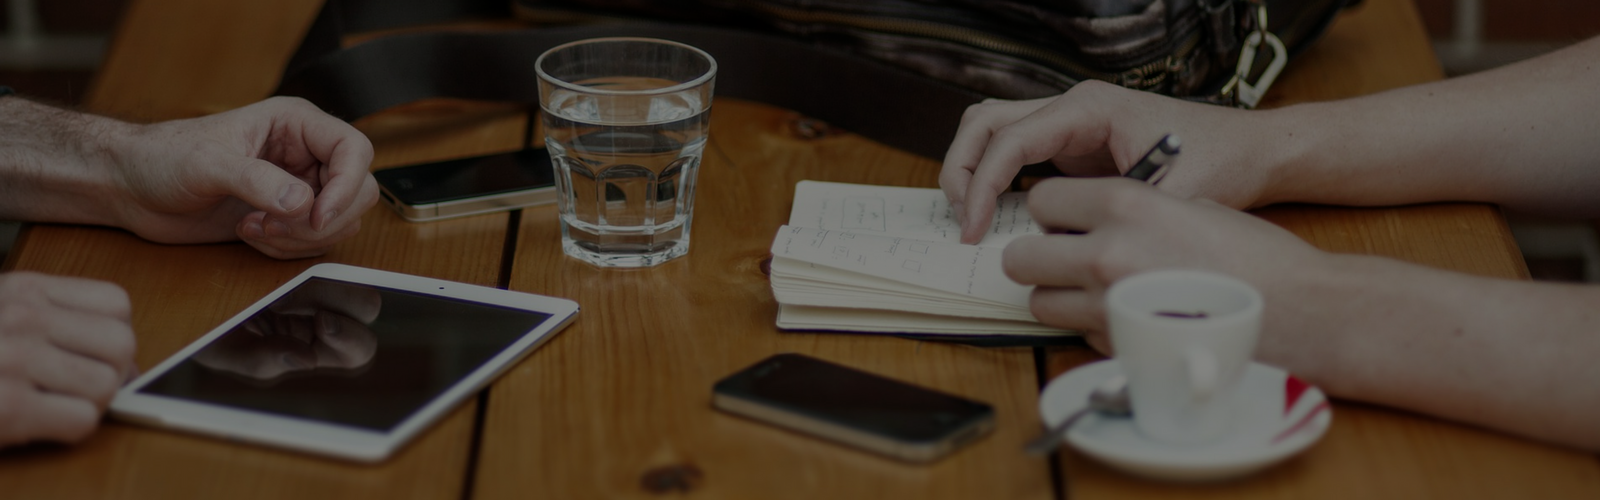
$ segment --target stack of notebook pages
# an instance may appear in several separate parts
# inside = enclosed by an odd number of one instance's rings
[[[1028,310],[1031,287],[1015,283],[1005,276],[1000,262],[1004,245],[1019,236],[1042,233],[1026,211],[1024,192],[1002,195],[991,231],[978,246],[959,243],[959,225],[952,219],[948,203],[941,190],[803,181],[798,184],[789,223],[779,229],[772,246],[771,285],[780,307],[777,325],[783,329],[978,336],[1056,336],[1076,333],[1040,324]]]

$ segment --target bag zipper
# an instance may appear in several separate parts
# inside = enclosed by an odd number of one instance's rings
[[[1187,59],[1189,55],[1199,44],[1201,40],[1201,30],[1194,30],[1180,42],[1179,47],[1162,60],[1153,61],[1120,73],[1116,80],[1109,81],[1132,88],[1144,90],[1152,90],[1164,84],[1170,75],[1178,73],[1181,69],[1181,62]]]

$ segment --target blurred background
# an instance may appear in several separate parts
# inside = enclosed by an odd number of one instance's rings
[[[0,85],[7,85],[32,98],[70,107],[78,104],[94,75],[127,0],[0,0],[0,67]],[[1414,0],[1447,75],[1459,75],[1495,67],[1530,57],[1600,34],[1600,2],[1589,0]],[[1512,213],[1507,217],[1535,280],[1600,282],[1600,241],[1594,221],[1554,220]],[[17,234],[18,224],[0,221],[0,262]]]

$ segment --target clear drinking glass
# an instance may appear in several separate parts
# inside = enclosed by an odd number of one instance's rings
[[[685,255],[689,249],[696,177],[706,139],[716,66],[712,56],[696,48],[672,41],[641,38],[602,38],[573,42],[550,49],[536,60],[546,144],[556,172],[563,249],[568,255],[602,267],[647,267]]]

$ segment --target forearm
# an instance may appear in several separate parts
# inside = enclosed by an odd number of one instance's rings
[[[1600,215],[1600,198],[1591,195],[1600,185],[1600,157],[1593,146],[1600,130],[1600,58],[1600,38],[1543,57],[1488,72],[1337,102],[1308,104],[1263,112],[1263,136],[1255,138],[1262,147],[1264,164],[1275,165],[1271,185],[1258,204],[1291,201],[1352,205],[1387,205],[1449,200],[1486,201],[1525,211],[1589,217]]]
[[[123,136],[132,125],[106,118],[63,110],[14,97],[0,99],[0,219],[116,225],[116,213],[109,203],[116,191],[112,167],[116,138]]]
[[[1284,365],[1337,396],[1403,408],[1592,450],[1600,450],[1600,384],[1600,374],[1600,288],[1490,279],[1438,270],[1377,257],[1337,255],[1323,271],[1310,272],[1293,286],[1294,301],[1275,304],[1259,354],[1264,361]]]

